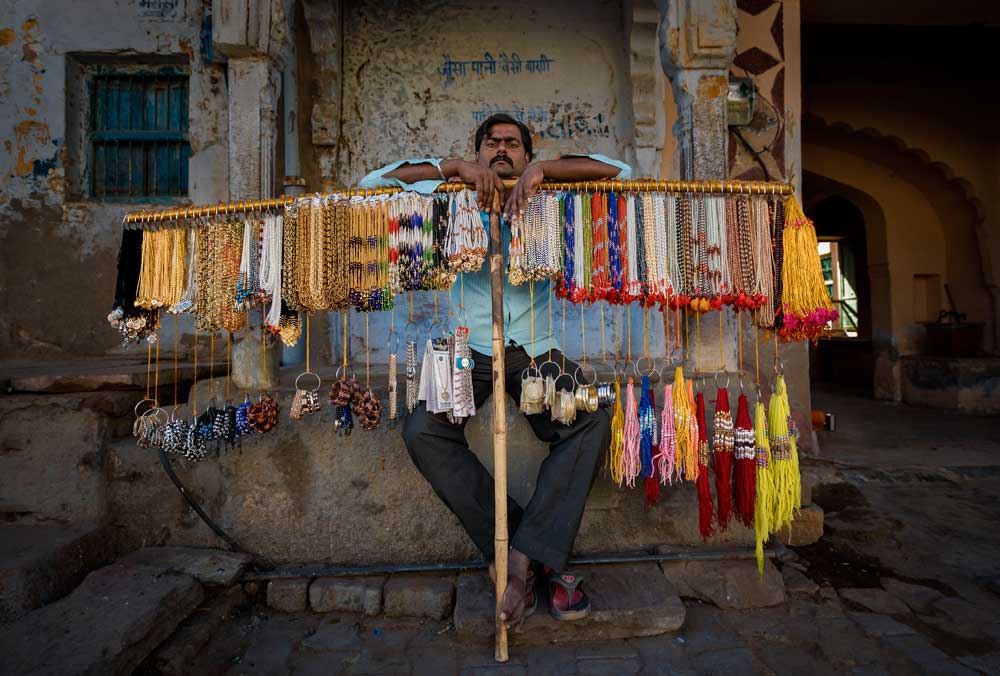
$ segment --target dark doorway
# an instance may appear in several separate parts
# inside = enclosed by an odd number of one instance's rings
[[[811,206],[806,213],[815,224],[828,289],[841,317],[829,335],[821,339],[810,351],[810,375],[813,382],[824,383],[849,391],[871,395],[873,391],[874,371],[874,354],[872,342],[872,314],[866,230],[863,214],[850,200],[838,195],[832,195]]]

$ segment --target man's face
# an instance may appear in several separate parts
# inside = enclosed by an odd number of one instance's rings
[[[477,150],[477,162],[480,166],[492,168],[499,176],[506,178],[521,175],[529,164],[522,141],[520,130],[516,125],[505,123],[499,123],[492,126]]]

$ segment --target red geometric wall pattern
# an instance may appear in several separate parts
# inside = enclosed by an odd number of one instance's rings
[[[732,72],[734,76],[753,78],[757,89],[757,98],[753,120],[748,126],[731,129],[728,146],[730,178],[746,180],[770,179],[777,180],[785,179],[784,98],[784,8],[781,0],[737,0],[737,43]]]

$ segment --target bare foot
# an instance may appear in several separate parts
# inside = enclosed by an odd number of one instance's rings
[[[507,583],[500,609],[500,620],[506,624],[508,628],[518,632],[524,619],[525,605],[527,595],[526,582],[528,567],[530,563],[529,557],[515,549],[511,549],[508,558],[508,576]]]

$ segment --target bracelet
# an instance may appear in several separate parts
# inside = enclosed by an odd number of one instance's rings
[[[440,165],[442,160],[440,160],[434,165],[437,169],[439,174],[442,181],[446,182],[449,180],[448,179],[445,175]]]

